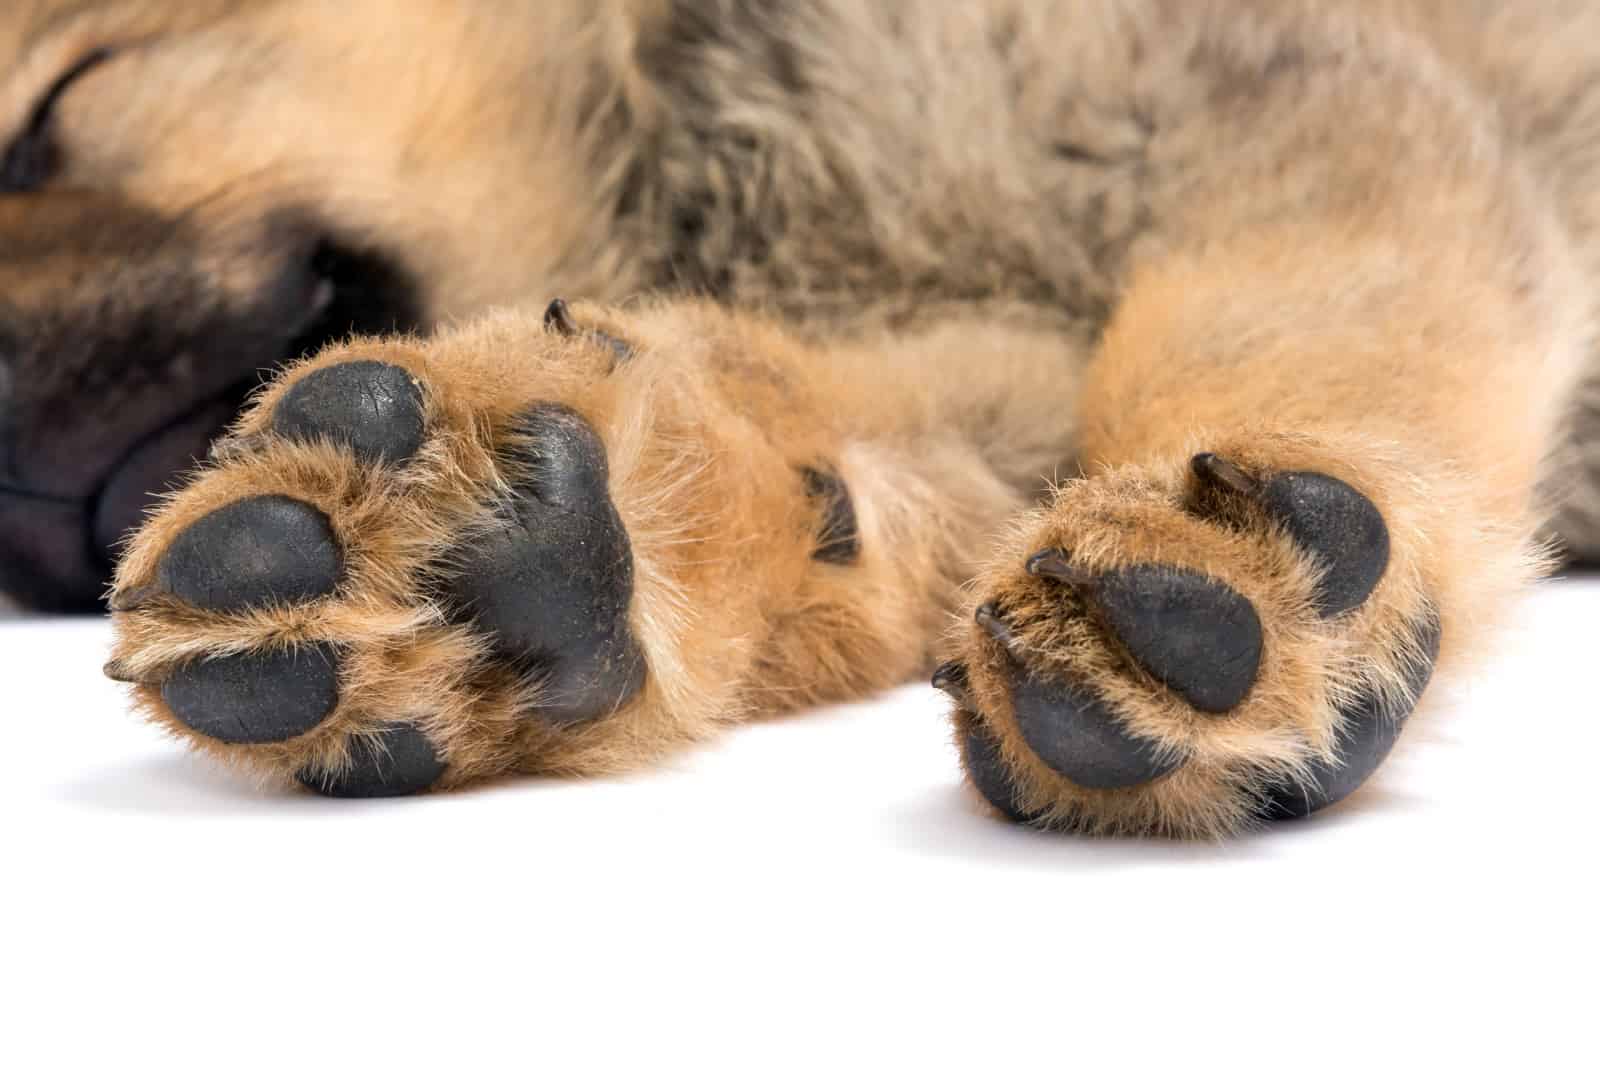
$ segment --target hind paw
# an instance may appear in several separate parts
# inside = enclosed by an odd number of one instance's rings
[[[956,700],[956,736],[969,779],[988,802],[1014,821],[1091,831],[1213,836],[1233,832],[1255,819],[1304,817],[1353,793],[1385,758],[1430,677],[1439,646],[1440,626],[1409,560],[1396,557],[1385,517],[1351,477],[1323,472],[1342,463],[1295,447],[1248,446],[1196,456],[1185,468],[1123,471],[1071,484],[982,580],[963,656],[942,668],[934,682]]]

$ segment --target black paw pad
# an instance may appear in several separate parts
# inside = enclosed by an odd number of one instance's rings
[[[609,497],[604,446],[587,422],[569,407],[543,404],[524,415],[517,431],[518,444],[506,457],[523,475],[516,494],[504,511],[505,526],[462,547],[455,562],[451,597],[459,611],[492,636],[498,651],[529,671],[542,684],[541,714],[557,722],[578,722],[600,717],[625,703],[643,684],[646,665],[627,624],[633,585],[633,562],[629,537]]]
[[[860,554],[859,532],[854,505],[847,487],[843,480],[836,475],[812,468],[804,468],[802,472],[807,494],[821,510],[822,516],[818,531],[818,546],[812,557],[821,562],[843,565],[853,562]]]
[[[373,739],[358,739],[352,742],[350,766],[340,775],[329,780],[304,773],[298,777],[302,784],[327,796],[348,799],[362,799],[404,796],[425,790],[437,782],[447,768],[427,736],[413,724],[397,724],[386,729],[380,737]]]
[[[1017,667],[1012,689],[1016,721],[1025,742],[1047,765],[1082,788],[1113,789],[1140,785],[1162,778],[1181,765],[1181,759],[1159,753],[1153,743],[1127,735],[1109,709],[1093,694],[1069,684],[1040,679]]]
[[[409,373],[397,366],[376,361],[357,361],[327,366],[298,381],[279,402],[273,414],[273,430],[286,437],[305,441],[327,438],[350,447],[360,459],[370,462],[400,463],[410,458],[420,448],[426,433],[421,391]]]
[[[1283,820],[1305,817],[1348,797],[1375,772],[1390,753],[1407,720],[1431,678],[1440,645],[1441,631],[1437,619],[1431,618],[1417,627],[1416,638],[1421,658],[1409,664],[1406,685],[1408,696],[1400,707],[1393,705],[1374,692],[1353,699],[1341,709],[1346,723],[1338,748],[1337,763],[1319,762],[1312,767],[1312,780],[1309,785],[1286,783],[1269,792],[1261,812],[1270,819]]]
[[[162,686],[162,697],[175,716],[196,732],[234,745],[283,742],[306,733],[324,721],[338,703],[338,652],[333,646],[318,643],[278,651],[240,654],[194,661],[179,668]]]
[[[1278,519],[1297,543],[1324,563],[1325,571],[1318,588],[1316,606],[1323,618],[1334,618],[1362,605],[1380,581],[1389,562],[1390,542],[1387,526],[1378,510],[1368,498],[1338,479],[1310,471],[1275,475],[1261,488],[1261,502],[1268,512]]]
[[[327,517],[311,505],[284,496],[270,495],[239,500],[202,517],[179,534],[157,567],[157,587],[195,606],[214,611],[239,611],[281,603],[301,602],[333,593],[342,571],[340,553]]]
[[[1229,712],[1244,700],[1255,682],[1264,644],[1259,617],[1250,601],[1227,585],[1192,571],[1153,565],[1138,565],[1094,576],[1070,575],[1084,594],[1130,654],[1147,672],[1203,713]],[[1057,578],[1054,554],[1043,554],[1029,563],[1030,572]]]
[[[961,755],[969,780],[988,803],[1012,822],[1026,823],[1036,816],[1025,811],[1016,802],[1013,784],[1003,761],[998,744],[986,726],[975,716],[963,711],[958,721],[958,730],[961,741]]]

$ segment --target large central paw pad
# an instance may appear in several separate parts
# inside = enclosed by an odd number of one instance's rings
[[[501,767],[513,742],[530,730],[560,731],[598,720],[626,704],[644,685],[647,665],[628,624],[635,577],[629,537],[609,495],[606,449],[593,426],[569,406],[534,402],[486,427],[440,399],[418,372],[385,360],[331,362],[280,384],[249,417],[239,440],[250,446],[209,473],[142,532],[113,597],[124,639],[109,673],[140,684],[141,700],[157,720],[204,745],[244,747],[330,796],[371,797],[416,792],[460,775],[465,760],[475,776]]]
[[[574,410],[549,404],[531,411],[518,421],[508,459],[517,472],[518,492],[501,506],[505,524],[464,544],[454,564],[450,598],[488,634],[501,654],[532,669],[544,683],[540,709],[549,718],[567,722],[583,721],[613,710],[635,694],[643,681],[644,661],[628,627],[627,612],[633,589],[633,560],[627,534],[606,490],[606,454],[594,431]]]
[[[1427,682],[1439,648],[1439,624],[1426,607],[1386,630],[1384,608],[1366,613],[1392,562],[1388,527],[1370,499],[1338,478],[1316,472],[1248,472],[1222,457],[1196,456],[1187,485],[1169,497],[1155,485],[1084,482],[1067,489],[1034,536],[1035,548],[1019,571],[990,578],[992,594],[976,609],[973,654],[942,669],[934,681],[957,701],[956,729],[968,777],[987,801],[1010,818],[1095,830],[1215,834],[1255,817],[1302,817],[1345,798],[1379,767]],[[1379,644],[1349,656],[1351,628]],[[1340,677],[1328,676],[1329,662],[1341,662]]]

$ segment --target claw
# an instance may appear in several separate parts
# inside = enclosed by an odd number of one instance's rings
[[[1262,483],[1231,462],[1213,453],[1202,453],[1195,456],[1190,463],[1196,476],[1209,484],[1247,496],[1257,496],[1262,490]]]
[[[932,678],[931,684],[935,688],[958,700],[965,698],[968,694],[968,673],[966,665],[960,661],[950,661],[939,667]]]
[[[114,612],[127,612],[135,610],[143,606],[160,594],[161,591],[157,582],[151,582],[140,586],[113,594],[109,600],[109,609]]]
[[[578,333],[579,328],[572,315],[569,307],[565,300],[557,298],[550,303],[545,312],[543,322],[546,329],[551,330],[563,336],[569,337]]]
[[[149,679],[136,673],[123,661],[119,659],[112,659],[103,664],[103,673],[110,679],[117,682],[131,684],[145,684]]]
[[[1014,648],[1015,642],[1014,634],[1001,615],[998,606],[993,601],[982,605],[976,610],[974,618],[976,623],[1009,652]]]
[[[206,460],[211,463],[224,463],[248,454],[260,447],[263,437],[259,433],[242,436],[225,435],[216,439],[207,449]]]
[[[1093,573],[1072,564],[1063,552],[1057,549],[1051,549],[1038,553],[1027,561],[1026,568],[1029,574],[1038,577],[1043,577],[1074,588],[1088,590],[1094,588],[1099,580]]]

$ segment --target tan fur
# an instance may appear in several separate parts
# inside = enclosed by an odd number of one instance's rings
[[[951,647],[973,667],[973,700],[957,717],[995,731],[1025,804],[1082,829],[1214,836],[1244,826],[1251,790],[1332,750],[1336,698],[1364,682],[1395,687],[1411,649],[1403,622],[1431,609],[1444,621],[1443,673],[1456,669],[1543,560],[1537,530],[1551,515],[1573,553],[1600,549],[1596,436],[1573,412],[1595,402],[1594,303],[1600,254],[1600,2],[1508,5],[1479,0],[1086,0],[1062,3],[814,0],[773,7],[746,29],[744,2],[704,0],[693,7],[729,35],[695,51],[692,85],[662,74],[655,57],[683,9],[660,2],[407,4],[276,1],[185,8],[109,2],[48,30],[51,2],[0,17],[0,61],[22,55],[0,93],[0,124],[14,122],[68,54],[106,36],[140,42],[66,102],[71,177],[96,195],[195,218],[217,277],[251,284],[251,221],[278,200],[307,201],[407,256],[440,323],[555,295],[593,299],[583,320],[632,341],[640,356],[609,374],[600,345],[554,341],[532,312],[505,312],[422,339],[357,341],[289,371],[242,420],[239,444],[161,510],[124,559],[118,586],[139,586],[178,530],[222,502],[260,491],[287,491],[325,509],[354,559],[345,592],[325,603],[224,620],[162,602],[119,619],[119,660],[152,682],[182,659],[322,635],[354,649],[338,714],[295,743],[211,750],[262,772],[336,772],[348,740],[397,717],[418,722],[450,758],[449,786],[514,769],[586,774],[636,765],[751,714],[862,694],[911,677]],[[521,713],[539,697],[496,669],[470,634],[445,622],[424,591],[440,548],[487,518],[507,474],[491,458],[518,409],[549,398],[571,404],[600,429],[640,577],[631,617],[651,667],[646,691],[599,725],[563,732]],[[1093,566],[1168,561],[1214,574],[1253,599],[1269,636],[1266,668],[1245,708],[1218,726],[1128,671],[1098,630],[1021,570],[1039,547],[1066,547]],[[1183,511],[1188,456],[1205,448],[1255,469],[1310,469],[1338,475],[1377,502],[1394,536],[1393,562],[1376,596],[1354,618],[1327,624],[1307,610],[1314,568],[1275,528],[1204,526]],[[993,599],[1011,606],[1022,642],[1054,670],[1100,684],[1134,733],[1192,758],[1170,779],[1131,791],[1083,791],[1050,772],[1020,743],[990,645],[946,612]],[[252,440],[285,385],[327,361],[379,357],[408,367],[425,386],[433,434],[423,459],[404,471],[365,472],[331,449]],[[794,471],[808,465],[838,471],[852,490],[863,536],[861,560],[844,568],[814,562],[816,518]],[[84,205],[46,193],[26,225],[77,226]],[[145,685],[147,713],[182,732]]]

